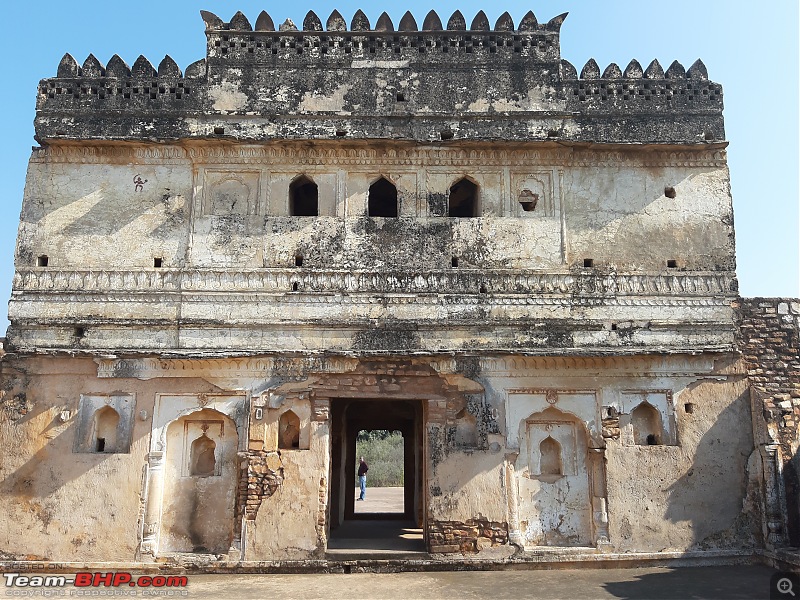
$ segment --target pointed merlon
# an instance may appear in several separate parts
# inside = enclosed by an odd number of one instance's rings
[[[562,25],[569,13],[566,12],[553,18],[545,24],[544,28],[549,31],[559,32]]]
[[[167,54],[159,64],[157,72],[159,78],[168,78],[172,79],[177,78],[181,78],[182,74],[180,69],[176,62]]]
[[[426,16],[423,25],[423,31],[440,31],[443,29],[441,21],[437,13],[432,9]]]
[[[275,31],[275,29],[273,21],[269,14],[265,11],[263,9],[256,20],[255,31]]]
[[[298,31],[297,27],[293,21],[289,17],[280,25],[279,30],[282,31]]]
[[[378,19],[375,27],[375,31],[384,32],[393,32],[394,30],[393,22],[387,13],[383,12]]]
[[[658,60],[654,59],[647,68],[644,73],[644,77],[648,79],[665,79],[664,71]]]
[[[532,11],[528,11],[524,16],[522,20],[519,25],[519,31],[535,31],[538,27],[538,23],[537,19],[535,15]]]
[[[322,31],[322,26],[321,21],[314,11],[309,10],[303,21],[303,31]]]
[[[459,10],[456,10],[451,16],[447,24],[447,30],[453,30],[451,31],[462,30],[466,30],[466,22],[462,14]]]
[[[406,11],[401,20],[399,24],[399,31],[418,31],[418,26],[413,16],[410,11]]]
[[[578,78],[576,69],[569,61],[562,59],[560,62],[560,74],[562,79],[567,80],[575,80]]]
[[[57,73],[57,77],[64,78],[77,77],[79,74],[79,67],[76,60],[67,52],[62,58],[58,66]]]
[[[329,31],[347,31],[347,26],[345,21],[341,14],[336,10],[334,10],[329,17],[326,23],[326,29]]]
[[[470,26],[470,30],[475,31],[489,31],[490,27],[488,19],[485,13],[482,10],[477,13]]]
[[[93,54],[89,54],[81,68],[82,76],[87,78],[100,77],[105,74],[105,70],[101,63],[96,58]]]
[[[508,12],[504,12],[497,20],[495,26],[495,31],[514,31],[514,24],[513,20],[511,16]]]
[[[134,63],[132,69],[132,73],[134,76],[149,77],[153,77],[157,75],[157,72],[150,62],[141,54]]]
[[[359,9],[355,14],[351,22],[351,31],[370,31],[370,24],[369,20],[363,11]]]
[[[200,13],[206,27],[206,30],[216,30],[223,29],[224,23],[216,14],[201,9]]]
[[[125,78],[131,76],[131,71],[129,67],[119,55],[114,54],[106,65],[106,77]]]
[[[592,58],[585,64],[580,74],[580,79],[596,79],[600,77],[600,70],[598,65],[594,59]]]
[[[665,74],[667,79],[672,79],[685,78],[686,74],[684,67],[675,59],[668,69]]]
[[[632,59],[629,63],[625,69],[624,74],[624,78],[634,79],[638,79],[643,77],[643,70],[641,65],[636,59]]]
[[[252,26],[248,19],[241,11],[237,11],[235,15],[231,18],[230,25],[230,29],[238,31],[252,31]]]
[[[619,66],[615,63],[612,63],[607,66],[602,75],[602,79],[617,79],[622,77],[622,72]]]
[[[703,62],[698,58],[691,66],[686,73],[689,78],[694,79],[704,80],[708,80],[708,74],[707,69]]]
[[[205,59],[201,59],[192,63],[186,68],[184,76],[187,78],[191,78],[204,77],[206,74],[206,63]]]

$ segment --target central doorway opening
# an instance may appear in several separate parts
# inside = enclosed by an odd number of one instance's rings
[[[423,477],[423,402],[419,400],[357,399],[331,399],[331,451],[329,552],[366,552],[392,554],[424,551],[422,531],[424,510],[422,489]],[[362,455],[368,465],[365,500],[361,501],[358,469]]]
[[[360,430],[356,436],[356,469],[358,485],[353,493],[356,498],[353,516],[377,514],[392,515],[405,513],[404,480],[404,437],[401,431],[381,430]],[[360,473],[364,472],[364,488],[362,491]]]

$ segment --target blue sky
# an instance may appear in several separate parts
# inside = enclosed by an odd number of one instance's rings
[[[734,203],[740,293],[744,296],[800,296],[800,262],[798,182],[798,3],[794,0],[767,0],[757,3],[715,0],[538,1],[530,4],[511,0],[504,3],[454,2],[361,5],[349,1],[277,4],[239,0],[235,3],[216,0],[200,2],[139,0],[135,3],[69,1],[11,2],[4,8],[6,27],[1,40],[0,78],[3,82],[4,142],[1,146],[0,179],[3,183],[0,210],[0,299],[10,298],[14,248],[26,170],[33,139],[36,90],[39,79],[55,76],[58,61],[68,51],[81,63],[91,52],[105,64],[115,52],[130,65],[143,53],[155,65],[168,53],[184,68],[205,54],[204,28],[198,10],[208,9],[227,21],[239,9],[254,23],[260,11],[266,8],[277,25],[288,17],[299,24],[308,10],[314,10],[323,21],[336,7],[348,22],[360,7],[374,24],[385,9],[397,26],[404,10],[411,10],[419,24],[432,7],[444,22],[458,8],[468,21],[482,8],[492,23],[506,9],[517,23],[532,8],[541,23],[564,11],[570,13],[562,28],[561,55],[579,69],[591,57],[603,67],[614,61],[622,68],[634,57],[644,66],[656,57],[665,68],[676,58],[687,68],[699,57],[706,63],[710,79],[723,85],[727,141]]]

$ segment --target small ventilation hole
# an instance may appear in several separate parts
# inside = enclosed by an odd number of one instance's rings
[[[397,92],[396,97],[397,102],[404,102],[406,101],[404,93],[398,93]]]
[[[214,130],[214,134],[217,135],[223,135],[225,131],[224,127],[215,127]]]
[[[593,259],[589,258],[585,258],[584,260],[583,258],[583,266],[587,268],[590,268],[594,266],[594,262]]]
[[[156,268],[161,268],[162,266],[162,258],[157,257],[153,259],[153,266]]]
[[[453,139],[454,135],[454,133],[450,130],[442,130],[440,133],[440,139],[443,140],[448,140]]]
[[[80,326],[74,328],[74,334],[76,338],[83,338],[85,335],[85,328]]]
[[[459,265],[459,261],[458,257],[455,257],[455,256],[451,258],[451,264],[452,268],[457,268]]]
[[[42,255],[37,258],[37,266],[42,267],[47,267],[49,263],[49,259],[47,255]]]
[[[677,268],[677,261],[674,259],[670,259],[668,260],[667,261],[667,267],[670,268]]]
[[[481,294],[485,294],[487,293],[487,289],[485,284],[481,284],[479,290],[479,291]]]
[[[303,265],[303,256],[299,255],[296,255],[295,258],[295,266],[298,267],[302,267]]]
[[[684,405],[684,409],[686,413],[691,414],[694,412],[694,404],[692,403],[687,403]]]
[[[676,191],[674,187],[670,186],[664,188],[664,194],[667,198],[674,199],[676,196]]]
[[[343,130],[336,130],[335,135],[338,137],[343,137],[347,135],[347,131]]]

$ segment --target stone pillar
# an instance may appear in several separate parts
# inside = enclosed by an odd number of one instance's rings
[[[146,504],[140,553],[155,556],[158,549],[158,542],[160,526],[161,504],[163,492],[164,480],[165,452],[161,451],[151,451],[147,456],[148,464],[146,490]]]
[[[521,549],[525,547],[520,529],[520,527],[518,503],[519,504],[517,489],[516,477],[514,464],[519,454],[507,454],[505,461],[505,485],[507,497],[508,510],[508,514],[507,518],[509,531],[509,541]]]
[[[765,508],[764,525],[764,531],[765,545],[771,550],[786,544],[786,526],[784,515],[786,515],[785,496],[783,489],[782,468],[782,462],[779,444],[767,444],[761,446],[764,483],[764,504]]]
[[[609,544],[609,538],[605,458],[605,448],[589,448],[587,457],[589,465],[592,517],[595,542],[598,549]]]

